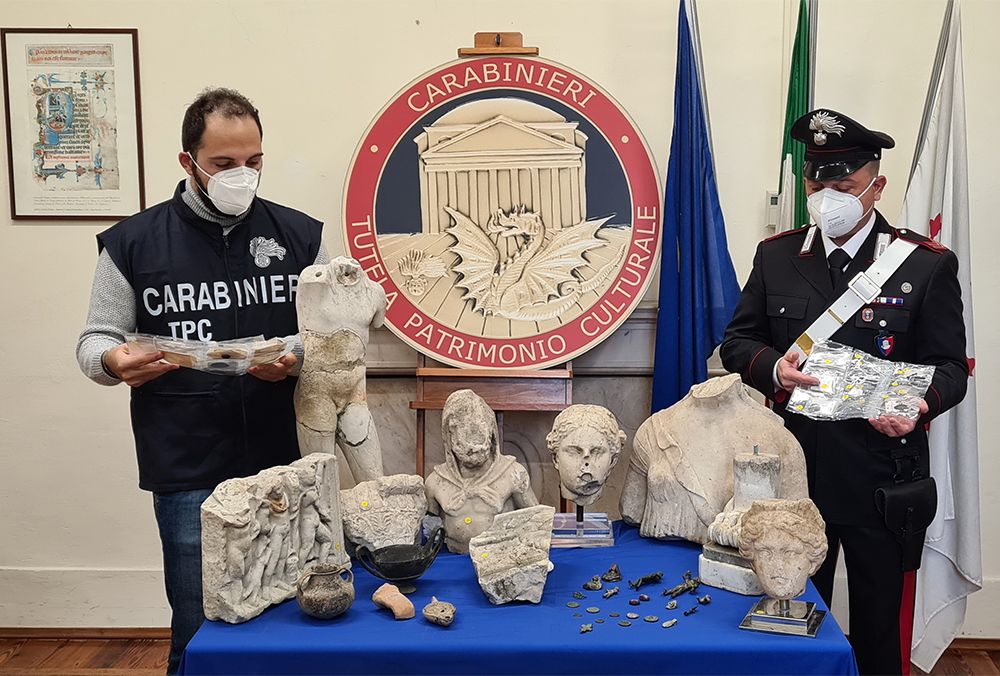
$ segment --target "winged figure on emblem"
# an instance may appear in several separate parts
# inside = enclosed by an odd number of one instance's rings
[[[552,232],[548,232],[540,216],[522,205],[507,212],[496,210],[484,228],[453,208],[443,207],[455,222],[445,231],[457,240],[450,250],[460,260],[451,268],[461,276],[455,284],[466,291],[461,299],[473,301],[473,308],[485,316],[495,315],[514,320],[541,321],[558,317],[576,303],[580,296],[597,288],[618,268],[627,247],[622,245],[614,258],[588,279],[583,278],[582,269],[590,264],[584,253],[609,245],[609,241],[596,235],[611,217],[587,221]],[[504,257],[491,235],[503,238],[518,238],[518,246],[512,255]]]

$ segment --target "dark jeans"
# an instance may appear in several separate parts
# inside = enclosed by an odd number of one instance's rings
[[[171,626],[171,646],[166,674],[176,674],[185,648],[204,620],[202,596],[201,535],[200,506],[212,493],[209,489],[170,493],[153,493],[153,504],[162,546],[166,595],[172,611]]]

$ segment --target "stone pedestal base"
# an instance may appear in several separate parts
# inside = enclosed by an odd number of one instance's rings
[[[764,591],[760,584],[756,575],[750,567],[750,562],[739,554],[738,550],[713,543],[709,543],[703,546],[703,551],[699,558],[699,577],[702,583],[744,595],[763,595]]]

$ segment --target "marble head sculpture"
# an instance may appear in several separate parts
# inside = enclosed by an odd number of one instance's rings
[[[824,522],[815,504],[809,499],[794,500],[767,500],[754,502],[743,517],[740,538],[740,554],[750,560],[764,591],[774,599],[789,600],[803,593],[807,578],[816,572],[826,557],[828,546]]]
[[[296,307],[304,358],[294,397],[300,449],[303,455],[313,452],[335,453],[337,446],[341,449],[356,481],[372,480],[383,475],[381,450],[373,419],[367,405],[365,360],[370,328],[382,326],[386,308],[386,296],[381,286],[368,278],[356,260],[338,256],[328,264],[307,266],[300,275],[296,295]]]
[[[454,392],[447,398],[442,413],[442,435],[446,461],[436,466],[425,482],[429,512],[443,517],[447,549],[457,553],[468,553],[469,540],[490,527],[496,514],[537,505],[538,501],[531,489],[527,470],[512,457],[500,453],[499,434],[495,414],[481,397],[467,389]]]
[[[577,404],[570,406],[557,416],[546,439],[548,450],[552,456],[553,464],[559,473],[561,496],[579,505],[590,505],[597,501],[612,470],[617,463],[626,437],[612,412],[602,406]]]

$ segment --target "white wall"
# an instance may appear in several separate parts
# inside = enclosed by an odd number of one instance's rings
[[[519,30],[546,55],[595,79],[628,109],[651,146],[663,179],[671,131],[677,0],[611,0],[475,2],[448,0],[302,2],[187,0],[174,2],[93,0],[89,2],[4,0],[0,22],[7,26],[135,27],[139,29],[147,201],[167,200],[181,174],[176,161],[183,108],[206,84],[236,87],[251,97],[263,112],[266,164],[261,194],[324,219],[328,248],[340,252],[339,219],[343,182],[356,142],[378,109],[410,79],[451,59],[477,30]],[[93,235],[108,224],[10,222],[7,207],[0,207],[0,309],[8,351],[0,388],[0,626],[163,626],[167,617],[159,581],[159,551],[148,494],[138,491],[125,388],[100,388],[80,376],[72,353],[85,314],[96,251]],[[748,274],[755,242],[769,233],[764,226],[764,191],[775,188],[788,54],[796,0],[702,0],[699,7],[719,185],[732,255],[741,280]],[[891,183],[881,207],[891,221],[899,212],[945,0],[842,0],[821,3],[816,100],[893,135],[899,144],[882,163]],[[990,253],[1000,247],[989,200],[996,163],[1000,49],[992,28],[1000,24],[1000,2],[965,0],[964,13],[977,330],[985,590],[971,601],[967,635],[1000,637],[1000,617],[989,611],[1000,598],[1000,536],[994,522],[1000,494],[989,479],[1000,471],[997,439],[986,428],[997,393],[997,322],[993,289],[1000,284],[1000,270],[990,264]]]

